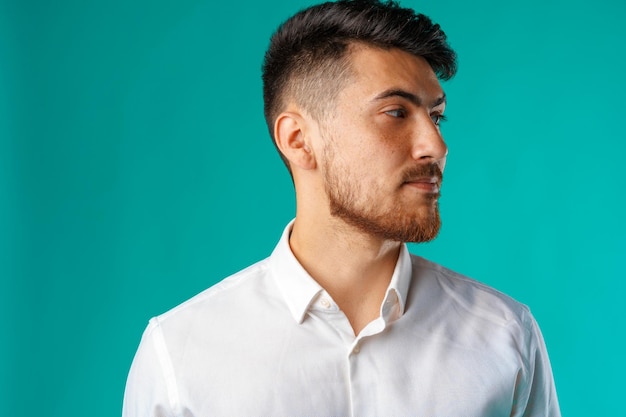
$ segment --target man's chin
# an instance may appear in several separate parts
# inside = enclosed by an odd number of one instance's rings
[[[412,243],[423,243],[428,242],[434,240],[437,236],[439,232],[440,228],[440,221],[435,224],[426,224],[428,225],[421,224],[417,226],[406,229],[397,234],[395,240],[403,242]]]
[[[434,240],[438,234],[440,229],[441,223],[438,213],[427,218],[411,219],[392,219],[396,221],[374,222],[362,221],[352,222],[352,224],[368,234],[385,240],[412,243],[424,243]]]
[[[408,216],[404,218],[396,218],[394,223],[388,226],[389,236],[393,236],[396,241],[415,243],[423,243],[431,241],[435,239],[440,231],[441,221],[438,208],[438,205],[435,201],[434,206],[426,207],[422,207],[412,216]]]

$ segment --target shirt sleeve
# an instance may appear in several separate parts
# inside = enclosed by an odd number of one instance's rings
[[[526,365],[519,376],[515,396],[514,409],[511,416],[518,417],[561,417],[551,366],[544,340],[537,323],[529,312],[524,316],[528,337],[525,349],[526,357]]]
[[[178,415],[176,410],[178,402],[178,395],[174,371],[159,323],[157,318],[152,318],[149,323],[143,335],[138,349],[133,360],[126,384],[122,413],[122,417],[174,417]]]

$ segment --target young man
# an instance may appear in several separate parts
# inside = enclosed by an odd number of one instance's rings
[[[439,129],[447,99],[438,81],[455,75],[455,55],[440,28],[424,16],[390,3],[362,0],[320,4],[296,14],[275,32],[266,55],[263,74],[266,116],[272,137],[294,180],[297,200],[296,219],[288,225],[272,256],[228,278],[166,314],[150,320],[130,372],[124,402],[124,416],[418,416],[443,417],[528,416],[543,417],[560,415],[547,353],[539,329],[527,308],[497,291],[409,253],[404,243],[433,240],[439,229],[438,199],[447,150]]]

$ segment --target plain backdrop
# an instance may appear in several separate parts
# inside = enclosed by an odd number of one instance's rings
[[[148,318],[164,312],[230,274],[268,255],[295,211],[291,181],[271,143],[263,120],[260,69],[268,38],[279,23],[310,2],[302,0],[241,1],[233,2],[143,0],[75,1],[0,1],[0,414],[7,416],[114,416],[120,413],[126,375]],[[624,116],[626,89],[626,2],[614,0],[501,2],[495,0],[405,1],[401,3],[426,13],[442,25],[459,56],[459,75],[443,85],[449,100],[444,134],[450,150],[441,203],[444,228],[435,243],[410,246],[412,251],[499,289],[529,306],[539,322],[549,350],[564,416],[623,416],[624,351],[626,223],[624,216],[626,184]]]

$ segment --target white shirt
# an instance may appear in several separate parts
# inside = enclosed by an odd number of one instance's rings
[[[170,311],[151,320],[143,336],[128,377],[123,410],[123,417],[288,416],[409,416],[432,417],[557,417],[560,413],[547,352],[539,329],[528,308],[491,288],[409,253],[404,244],[378,317],[355,336],[348,320],[332,299],[297,261],[289,247],[290,224],[270,257],[226,279]]]

